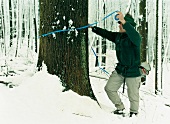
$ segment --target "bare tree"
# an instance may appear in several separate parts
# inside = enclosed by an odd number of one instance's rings
[[[161,91],[160,90],[162,87],[162,1],[157,0],[156,3],[156,48],[155,52],[156,50],[155,55],[155,94],[159,94],[157,93]]]
[[[145,62],[147,57],[146,58],[147,52],[146,54],[147,50],[147,29],[146,14],[146,0],[140,0],[140,8],[139,12],[141,16],[142,14],[142,17],[139,21],[139,25],[140,23],[139,27],[139,31],[141,35],[142,39],[141,46],[141,62]]]

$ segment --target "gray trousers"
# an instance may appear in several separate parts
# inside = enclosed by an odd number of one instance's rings
[[[115,106],[116,108],[120,110],[120,109],[124,109],[125,108],[124,105],[121,100],[118,94],[118,91],[121,86],[124,82],[124,77],[116,72],[117,71],[113,71],[105,87],[105,90],[109,98]],[[141,78],[139,77],[135,77],[129,78],[129,77],[125,79],[126,84],[127,86],[127,90],[128,96],[130,103],[130,112],[133,112],[138,113],[139,105],[139,91],[141,80]]]

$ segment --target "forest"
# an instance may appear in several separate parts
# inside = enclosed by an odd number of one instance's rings
[[[5,124],[99,124],[144,124],[169,124],[170,120],[169,116],[170,110],[170,85],[169,81],[170,69],[170,49],[169,45],[170,41],[170,0],[0,0],[0,123]],[[95,26],[100,27],[109,31],[119,32],[119,25],[116,16],[118,11],[122,12],[124,16],[129,13],[137,24],[135,28],[142,38],[140,55],[141,61],[149,64],[151,68],[148,75],[142,76],[143,81],[140,86],[139,90],[140,94],[139,101],[140,99],[139,114],[129,118],[129,105],[128,93],[121,91],[129,89],[125,86],[120,88],[118,92],[125,106],[125,115],[123,116],[113,114],[115,107],[108,97],[104,88],[110,76],[114,70],[117,64],[116,52],[116,47],[114,43],[106,39],[95,34],[90,27]]]
[[[24,54],[28,59],[36,61],[36,67],[37,71],[41,70],[43,63],[47,66],[47,69],[50,74],[58,76],[62,82],[62,84],[65,88],[65,91],[71,89],[81,95],[86,95],[95,98],[90,84],[89,73],[98,70],[99,65],[100,70],[107,69],[111,66],[114,67],[115,63],[108,63],[109,59],[105,56],[114,51],[115,47],[113,43],[103,38],[97,36],[92,33],[91,30],[86,27],[89,24],[95,24],[100,27],[110,30],[118,31],[118,25],[114,18],[115,14],[114,11],[122,11],[124,14],[129,13],[133,16],[137,24],[136,28],[140,33],[142,37],[141,54],[141,61],[150,63],[150,64],[155,70],[154,78],[155,88],[155,93],[161,91],[163,83],[163,66],[170,62],[170,51],[169,47],[170,33],[170,18],[168,5],[170,4],[169,0],[93,0],[85,1],[83,0],[0,0],[0,52],[0,56],[1,76],[9,76],[16,72],[7,64],[22,56],[23,50],[27,52]],[[92,48],[96,53],[96,57],[91,50]],[[110,13],[114,13],[108,17],[107,17]]]

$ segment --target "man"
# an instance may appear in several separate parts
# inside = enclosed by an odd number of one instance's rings
[[[92,31],[97,34],[115,43],[116,47],[116,54],[118,61],[117,65],[115,69],[112,73],[105,87],[105,90],[109,98],[115,106],[117,108],[114,112],[114,114],[123,114],[123,110],[125,109],[124,105],[121,100],[117,92],[121,85],[126,82],[129,101],[130,101],[130,117],[132,117],[132,115],[136,115],[138,114],[139,104],[139,89],[141,81],[139,68],[140,64],[140,48],[141,38],[139,34],[134,28],[136,25],[131,15],[127,14],[126,13],[125,18],[122,13],[123,12],[118,12],[117,18],[119,19],[119,27],[120,31],[118,32],[113,32],[102,29],[98,27],[92,27]]]

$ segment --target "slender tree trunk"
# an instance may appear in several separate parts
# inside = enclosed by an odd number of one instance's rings
[[[37,54],[37,41],[38,43],[37,38],[37,27],[36,18],[34,18],[34,23],[35,35],[35,51]]]
[[[156,62],[155,67],[155,94],[159,94],[157,93],[160,92],[162,80],[162,49],[161,51],[162,47],[162,1],[157,0],[156,3],[156,54],[155,61],[156,59],[155,64]]]
[[[10,48],[12,46],[13,32],[13,27],[12,29],[13,25],[12,26],[13,22],[12,24],[13,19],[12,17],[14,16],[12,16],[13,12],[12,13],[13,9],[13,5],[12,7],[13,3],[12,5],[13,1],[11,0],[9,0],[9,4],[10,14]]]
[[[2,10],[3,12],[2,7],[2,1],[0,0],[0,7],[1,5],[0,12],[0,56],[3,56],[4,46],[3,38],[4,36],[3,37],[4,32],[3,23],[3,14]]]
[[[157,52],[158,48],[158,34],[159,36],[158,32],[158,28],[159,30],[158,25],[158,5],[159,7],[158,2],[159,4],[158,0],[156,0],[156,46],[155,59],[155,94],[157,94],[158,88],[158,60],[157,62],[158,56],[158,52],[157,54],[158,50]]]
[[[16,25],[17,23],[16,27],[17,41],[16,46],[15,57],[19,56],[18,55],[18,51],[20,38],[20,30],[21,32],[20,27],[20,13],[19,15],[20,9],[20,0],[18,0],[16,4],[16,19],[17,17]]]
[[[10,22],[9,15],[9,0],[3,0],[3,9],[4,23],[4,40],[6,52],[8,51],[10,46],[10,24],[9,20]],[[6,55],[7,53],[4,54]]]
[[[34,0],[34,21],[35,35],[35,51],[37,54],[38,50],[38,23],[39,19],[38,12],[39,8],[38,10],[39,6],[39,2],[38,1],[40,0]]]
[[[142,38],[141,47],[141,62],[145,62],[147,57],[146,58],[147,52],[146,54],[147,48],[147,38],[146,31],[147,27],[146,22],[146,0],[140,0],[140,15],[142,15],[142,17],[139,21],[140,26],[139,27],[139,31]]]
[[[4,18],[3,14],[4,16],[3,2],[2,0],[1,2],[1,7],[2,5],[1,9],[1,13],[0,14],[2,15],[1,18],[2,20],[1,21],[2,35],[2,42],[1,46],[2,50],[2,56],[6,56],[6,44],[4,38],[5,40],[5,27],[4,20],[5,22]]]

